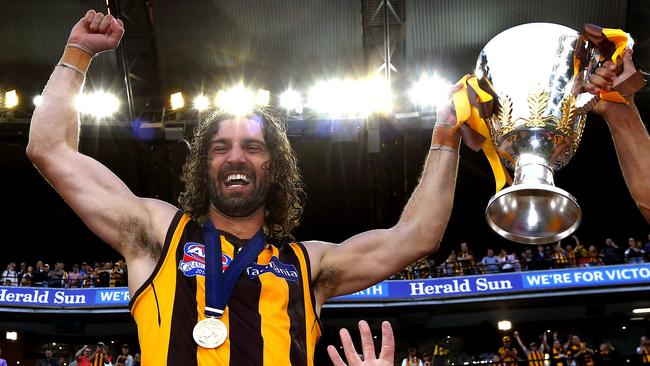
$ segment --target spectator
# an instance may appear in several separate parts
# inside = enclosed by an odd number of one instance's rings
[[[526,247],[522,253],[521,256],[521,261],[520,259],[521,267],[525,270],[529,270],[534,268],[531,268],[532,257],[533,255],[532,250],[530,247]]]
[[[588,260],[589,255],[588,251],[582,244],[576,235],[571,236],[574,240],[576,244],[575,248],[573,251],[579,267],[584,267]]]
[[[599,352],[597,356],[598,364],[600,366],[612,366],[616,365],[617,357],[616,349],[609,342],[605,342],[600,345]]]
[[[97,277],[92,266],[87,266],[87,272],[83,279],[82,286],[84,288],[92,288],[96,286],[97,281]]]
[[[440,265],[439,270],[443,276],[453,276],[462,274],[462,269],[457,259],[456,255],[455,250],[452,249],[448,257],[443,264]]]
[[[0,358],[0,366],[8,366],[7,361],[1,357]],[[0,348],[0,356],[2,356],[2,348]]]
[[[32,286],[33,271],[33,267],[32,266],[28,266],[26,271],[22,276],[20,284],[20,286],[26,286],[24,287]]]
[[[595,246],[591,245],[588,250],[588,255],[586,259],[585,266],[586,267],[600,266],[603,265],[603,261],[599,255],[597,248]]]
[[[429,272],[428,262],[426,257],[423,257],[414,263],[412,269],[414,278],[426,278],[430,277]]]
[[[79,266],[77,264],[73,264],[72,271],[68,273],[67,278],[67,283],[66,287],[71,288],[79,288],[83,279],[83,276],[79,270]]]
[[[116,262],[113,266],[112,271],[111,269],[110,276],[109,287],[117,287],[124,286],[124,275],[119,262]]]
[[[82,262],[80,269],[80,272],[84,278],[88,270],[89,266],[88,265],[86,262]]]
[[[574,249],[573,248],[570,244],[565,245],[565,250],[567,258],[568,265],[572,268],[577,266],[577,263]]]
[[[141,366],[141,357],[140,353],[135,353],[133,359],[133,366]]]
[[[21,261],[19,270],[17,272],[17,278],[18,284],[16,285],[20,286],[20,283],[21,285],[23,275],[26,273],[27,269],[26,263]]]
[[[546,341],[546,332],[543,336],[543,341],[540,348],[535,342],[530,342],[530,349],[526,347],[520,338],[518,331],[514,331],[514,336],[525,354],[528,361],[528,366],[544,366],[544,357]]]
[[[44,263],[42,268],[43,278],[43,287],[48,287],[49,285],[49,276],[50,268],[49,264],[45,263]]]
[[[604,264],[609,265],[622,263],[619,247],[615,244],[611,238],[607,238],[605,241],[605,247],[601,250],[600,255],[602,259]]]
[[[112,265],[110,262],[106,262],[100,269],[95,271],[97,275],[98,281],[98,286],[101,287],[108,287],[110,286],[110,282],[112,270]]]
[[[57,288],[61,288],[64,274],[63,263],[55,262],[54,268],[48,272],[47,277],[47,281],[48,287]]]
[[[511,338],[508,336],[504,336],[502,339],[503,346],[499,348],[498,353],[499,359],[503,366],[517,366],[517,350],[512,345]]]
[[[45,358],[39,361],[38,366],[60,366],[58,361],[57,360],[53,358],[53,354],[52,350],[48,349],[45,352]]]
[[[565,346],[565,350],[567,353],[567,358],[572,361],[578,366],[593,366],[593,350],[587,347],[585,343],[581,341],[578,335],[573,335],[569,337],[569,340]]]
[[[467,242],[461,242],[460,247],[460,251],[457,257],[457,259],[461,266],[462,270],[464,274],[469,275],[475,274],[476,270],[476,266],[474,258],[472,251],[468,247]]]
[[[535,270],[539,270],[548,269],[549,267],[549,263],[548,259],[552,259],[547,256],[544,246],[540,245],[537,247],[537,251],[533,254],[532,258],[531,265]]]
[[[83,347],[76,352],[75,357],[78,366],[92,366],[91,362],[92,354],[92,349],[86,345],[83,346]]]
[[[644,255],[642,249],[638,248],[636,242],[634,238],[628,238],[628,247],[624,253],[625,261],[627,263],[643,263],[643,259]]]
[[[566,357],[566,352],[559,339],[558,338],[558,333],[553,331],[553,340],[554,338],[553,346],[550,353],[551,366],[566,366],[568,365]]]
[[[42,261],[37,261],[36,263],[36,267],[33,273],[32,280],[32,286],[37,287],[43,287],[45,283],[46,276],[45,269],[44,271],[45,266]]]
[[[6,270],[3,271],[1,277],[0,275],[0,280],[3,284],[11,286],[17,286],[18,284],[18,280],[17,273],[15,270],[15,266],[16,266],[14,262],[10,262],[7,266]]]
[[[513,254],[508,254],[506,249],[501,249],[500,253],[498,257],[501,272],[513,272],[519,269],[519,267],[515,267],[518,263],[518,262]]]
[[[639,347],[637,347],[636,351],[638,355],[639,355],[641,360],[641,364],[646,365],[650,364],[650,339],[646,336],[645,335],[640,338],[640,343]]]
[[[554,251],[553,256],[554,263],[553,267],[556,268],[567,268],[569,265],[567,254],[567,253],[561,246],[561,242],[558,241],[556,245],[552,247]]]
[[[401,366],[423,366],[423,363],[421,359],[417,357],[415,348],[409,348],[407,357],[402,360]]]
[[[117,357],[116,361],[115,366],[132,366],[133,364],[133,358],[129,353],[129,348],[128,344],[124,344],[122,347],[122,353],[121,355]]]
[[[91,357],[91,365],[103,365],[112,363],[112,357],[108,354],[108,350],[106,346],[103,342],[99,342],[94,353]]]
[[[494,253],[493,249],[487,249],[487,253],[480,262],[485,273],[498,273],[500,268],[499,263],[499,258],[494,255]]]

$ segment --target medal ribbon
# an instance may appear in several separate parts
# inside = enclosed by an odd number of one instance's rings
[[[265,234],[261,228],[235,256],[233,260],[225,271],[223,271],[222,256],[222,251],[220,235],[210,220],[208,219],[204,225],[205,245],[205,286],[206,306],[204,312],[206,316],[219,318],[223,315],[224,311],[238,278],[248,265],[254,261],[264,248],[265,244]]]

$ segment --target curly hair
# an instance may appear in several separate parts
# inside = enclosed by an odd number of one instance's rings
[[[277,241],[293,240],[291,232],[298,225],[303,211],[303,207],[306,196],[303,183],[297,165],[297,160],[288,140],[285,122],[274,111],[265,108],[255,110],[246,117],[262,120],[264,140],[270,153],[270,160],[268,166],[272,176],[272,182],[265,202],[264,221],[264,230],[267,238]],[[208,146],[213,136],[218,130],[220,122],[234,117],[222,111],[218,111],[199,123],[196,127],[191,141],[186,141],[189,148],[189,154],[183,168],[181,180],[185,186],[185,190],[179,195],[179,203],[182,209],[198,222],[205,222],[210,206],[208,168]]]

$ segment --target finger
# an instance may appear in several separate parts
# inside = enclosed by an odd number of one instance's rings
[[[609,89],[611,85],[610,81],[597,74],[593,74],[590,78],[589,82],[599,88],[603,90],[607,90]]]
[[[363,353],[364,357],[364,361],[374,360],[376,357],[372,335],[371,331],[367,322],[363,320],[358,323],[360,333]]]
[[[617,66],[616,65],[612,60],[607,60],[609,61],[604,62],[602,66],[601,67],[612,71],[616,71]]]
[[[626,71],[630,71],[630,68],[632,71],[636,71],[636,68],[633,62],[633,58],[632,57],[633,53],[633,49],[631,48],[627,48],[623,55],[623,59],[624,69]]]
[[[121,20],[116,20],[114,19],[111,26],[109,33],[109,38],[114,42],[119,42],[119,41],[122,37],[125,31],[123,24]]]
[[[100,23],[104,16],[101,12],[99,12],[95,14],[89,28],[92,32],[96,32]]]
[[[393,362],[394,358],[395,347],[393,331],[391,325],[387,320],[382,323],[382,345],[380,355],[381,360],[389,361],[391,363]]]
[[[84,17],[85,22],[89,25],[91,24],[96,13],[95,11],[91,9],[92,10],[88,10]]]
[[[597,68],[594,74],[598,75],[610,81],[612,81],[616,76],[616,72],[615,74],[616,69],[616,65],[612,64],[615,68],[613,70],[609,68],[603,67]]]
[[[104,17],[103,18],[100,23],[98,27],[98,32],[101,33],[106,33],[106,32],[109,28],[113,24],[114,20],[113,16],[109,14]]]
[[[346,366],[344,362],[341,358],[338,352],[334,346],[332,345],[328,345],[327,350],[328,354],[334,366]]]
[[[340,329],[340,336],[345,356],[349,364],[353,364],[362,362],[357,353],[349,333],[346,328]]]

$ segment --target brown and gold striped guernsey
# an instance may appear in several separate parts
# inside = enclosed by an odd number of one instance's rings
[[[315,302],[311,288],[309,259],[306,249],[299,243],[284,244],[279,247],[267,244],[255,263],[251,264],[241,275],[234,289],[222,320],[229,329],[228,337],[223,345],[215,349],[205,349],[198,346],[193,339],[192,330],[196,323],[204,318],[205,292],[203,237],[203,227],[190,219],[188,215],[178,212],[170,226],[160,260],[152,275],[134,295],[129,305],[138,327],[139,340],[143,366],[176,365],[198,366],[293,365],[313,365],[314,349],[322,331],[314,308]],[[245,242],[222,232],[221,241],[224,267],[230,263],[236,250]]]

